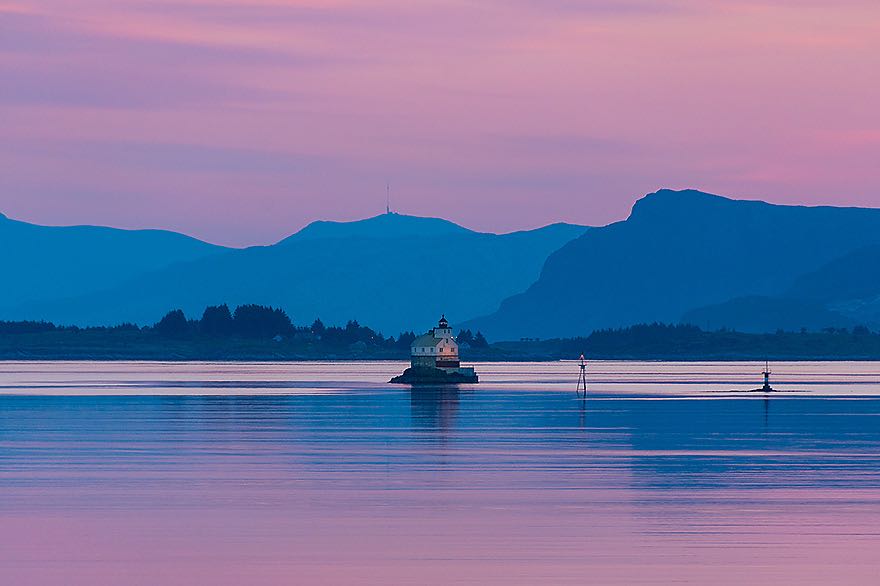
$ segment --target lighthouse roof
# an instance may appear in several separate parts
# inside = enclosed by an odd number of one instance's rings
[[[411,347],[429,347],[436,346],[443,341],[443,338],[437,338],[431,333],[427,333],[418,337],[412,342]]]

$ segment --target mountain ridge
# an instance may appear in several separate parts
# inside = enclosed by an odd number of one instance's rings
[[[180,307],[192,316],[206,305],[257,303],[283,307],[301,322],[317,316],[332,324],[356,318],[390,333],[427,327],[443,312],[465,327],[482,330],[494,340],[585,335],[595,329],[654,322],[690,322],[751,332],[880,324],[880,209],[852,207],[782,205],[726,197],[695,190],[662,189],[637,199],[628,218],[595,229],[561,222],[534,229],[498,234],[474,231],[445,219],[388,213],[349,222],[317,220],[274,244],[237,249],[212,245],[175,232],[160,230],[124,230],[94,226],[43,227],[0,216],[0,244],[16,252],[7,271],[12,285],[0,293],[0,319],[49,319],[61,323],[96,325],[127,321],[152,324],[168,310]],[[34,241],[15,240],[19,231]],[[88,244],[74,242],[84,234]]]
[[[812,330],[830,327],[838,328],[859,325],[875,328],[880,327],[880,275],[876,269],[880,264],[880,245],[870,245],[849,252],[797,277],[791,286],[777,296],[750,299],[734,298],[722,303],[693,309],[682,316],[682,321],[699,324],[709,322],[746,332],[765,332],[777,329],[802,328]]]
[[[224,250],[208,257],[163,266],[97,292],[7,306],[0,316],[8,319],[37,318],[76,325],[96,325],[126,321],[143,324],[153,323],[169,310],[180,307],[193,317],[207,305],[257,303],[283,307],[302,322],[319,317],[330,324],[358,318],[390,332],[428,327],[444,312],[459,319],[493,309],[504,296],[526,288],[536,277],[547,255],[588,228],[560,223],[542,228],[499,235],[472,231],[446,220],[389,214],[354,222],[323,222],[310,225],[273,245]]]
[[[475,232],[458,224],[441,218],[414,216],[391,212],[349,222],[325,220],[318,220],[310,223],[300,230],[281,240],[279,244],[291,240],[301,240],[307,238],[333,238],[358,236],[376,238],[391,238],[407,236],[440,236],[454,233]]]
[[[0,248],[12,252],[5,257],[4,271],[6,278],[0,293],[0,316],[15,304],[58,296],[83,294],[118,284],[133,276],[177,262],[191,260],[222,252],[226,248],[204,242],[189,236],[166,230],[128,230],[99,226],[43,226],[3,217],[0,221]]]
[[[758,201],[732,199],[694,190],[663,190],[648,194],[635,203],[628,219],[588,231],[549,256],[537,281],[523,293],[504,299],[498,311],[465,323],[468,328],[480,329],[494,340],[524,337],[552,337],[585,335],[595,329],[653,322],[676,322],[691,309],[746,296],[776,296],[787,290],[798,276],[861,246],[880,243],[880,210],[869,208],[785,206]]]

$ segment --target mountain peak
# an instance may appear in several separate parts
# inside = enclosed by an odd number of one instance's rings
[[[472,231],[445,219],[405,215],[391,212],[360,220],[347,222],[331,221],[315,221],[283,241],[292,240],[359,237],[372,238],[395,238],[415,236],[440,236],[450,234],[472,233]]]
[[[746,202],[735,200],[722,196],[708,193],[693,189],[678,190],[666,189],[661,189],[655,192],[647,194],[635,202],[631,212],[630,219],[643,219],[647,217],[668,216],[675,216],[681,214],[692,215],[699,210],[721,210],[728,209],[732,205],[758,202]]]
[[[673,203],[686,203],[691,204],[695,203],[716,202],[727,202],[732,201],[730,198],[693,189],[689,189],[677,190],[664,188],[652,193],[647,194],[638,200],[635,205],[642,203],[661,203],[666,204]]]

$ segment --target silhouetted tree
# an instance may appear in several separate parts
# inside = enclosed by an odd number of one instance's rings
[[[355,320],[351,320],[347,322],[345,329],[345,335],[346,341],[350,344],[356,342],[363,342],[367,344],[376,344],[384,342],[384,336],[368,327],[362,326]]]
[[[319,319],[315,319],[310,329],[311,333],[317,336],[321,337],[325,332],[326,328],[322,321],[318,318]]]
[[[52,323],[43,321],[20,321],[16,322],[4,321],[0,323],[0,333],[7,334],[39,333],[56,330],[56,326]]]
[[[481,332],[478,331],[473,339],[472,346],[474,348],[488,348],[489,345],[486,339]]]
[[[228,306],[229,305],[224,304],[217,306],[210,306],[206,308],[199,324],[199,329],[201,333],[212,336],[223,336],[231,334],[234,328],[233,318]]]
[[[458,335],[456,339],[459,344],[467,344],[473,347],[474,337],[472,331],[468,329],[459,331]]]
[[[350,320],[344,328],[334,326],[326,327],[321,338],[327,345],[339,347],[348,346],[357,342],[362,342],[369,346],[387,346],[388,343],[382,334],[373,330],[369,327],[361,326],[356,320]]]
[[[160,335],[170,337],[178,337],[186,335],[189,331],[189,325],[182,310],[178,309],[171,311],[167,314],[154,326],[156,330]]]
[[[289,317],[283,310],[259,305],[243,305],[237,307],[233,316],[234,332],[245,337],[271,338],[277,335],[289,335],[294,332],[294,328]]]
[[[409,349],[412,343],[416,338],[414,332],[411,331],[407,332],[402,332],[398,337],[395,343],[395,346],[405,349]]]

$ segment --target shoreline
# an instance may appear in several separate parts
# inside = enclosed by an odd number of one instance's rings
[[[0,363],[23,362],[140,362],[163,363],[277,363],[281,362],[298,363],[317,363],[380,362],[409,363],[409,358],[349,356],[345,357],[287,357],[273,356],[201,357],[116,355],[96,356],[68,355],[36,356],[22,356],[0,355]],[[587,362],[654,362],[663,363],[686,362],[763,362],[767,359],[771,362],[880,362],[880,356],[798,356],[778,355],[763,356],[752,355],[730,356],[648,356],[631,355],[627,356],[590,356]],[[468,364],[511,363],[538,363],[577,362],[576,357],[520,357],[501,356],[476,358],[461,361]]]
[[[155,328],[138,329],[134,327],[75,329],[56,328],[50,324],[5,322],[7,331],[0,333],[0,361],[147,361],[170,362],[205,361],[245,362],[342,361],[409,361],[411,357],[410,341],[402,333],[399,339],[386,338],[362,326],[326,329],[324,336],[299,332],[287,337],[262,335],[216,335],[194,332],[172,335]],[[861,328],[831,330],[820,332],[782,332],[759,334],[722,330],[707,332],[693,326],[650,324],[615,330],[598,330],[585,337],[522,340],[460,345],[462,358],[471,362],[551,362],[576,359],[583,353],[589,360],[642,361],[704,361],[725,362],[748,361],[880,361],[880,333]]]

